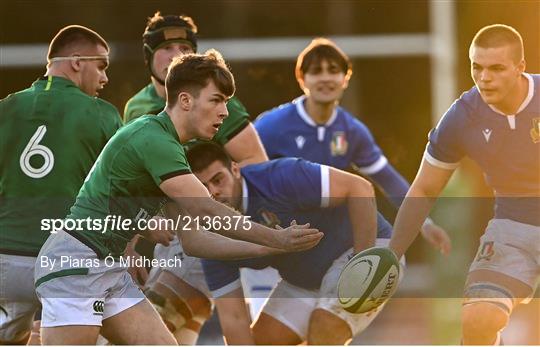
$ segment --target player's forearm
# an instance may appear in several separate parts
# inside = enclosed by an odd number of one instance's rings
[[[392,165],[387,164],[383,169],[376,173],[369,176],[369,177],[377,186],[397,210],[400,207],[406,194],[410,187],[409,183],[396,171]]]
[[[353,246],[355,253],[374,246],[377,232],[377,210],[374,190],[370,184],[368,187],[362,187],[355,185],[351,190],[351,194],[347,200],[349,218],[352,226],[353,236]]]
[[[236,211],[210,198],[205,199],[200,199],[196,205],[186,208],[191,215],[201,217],[208,216],[212,219],[221,220],[225,220],[225,217],[230,217],[234,222],[229,224],[223,223],[215,223],[217,227],[221,226],[221,228],[213,228],[212,230],[230,238],[256,243],[257,244],[271,247],[275,245],[275,240],[273,236],[275,230],[261,225],[257,223],[253,222]],[[241,222],[236,223],[239,217]]]
[[[228,238],[219,234],[203,230],[184,230],[176,232],[181,240],[185,253],[191,256],[210,259],[225,260],[253,258],[278,253],[280,250],[248,242]]]
[[[432,195],[428,194],[422,189],[413,185],[403,202],[399,210],[395,221],[393,234],[389,246],[396,254],[400,258],[407,250],[417,236],[423,224],[430,212],[436,200]]]

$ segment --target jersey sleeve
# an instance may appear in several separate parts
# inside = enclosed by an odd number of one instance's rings
[[[426,150],[423,157],[431,164],[444,169],[452,170],[458,167],[460,160],[464,157],[464,152],[461,146],[460,135],[460,130],[464,125],[460,125],[460,119],[464,119],[463,115],[467,112],[466,106],[457,100],[443,116],[435,128],[431,130],[428,136],[429,140]]]
[[[358,171],[365,175],[371,175],[375,174],[384,168],[388,162],[386,158],[377,144],[368,128],[358,120],[354,119],[353,124],[354,128],[352,141],[354,146],[353,150],[354,152],[352,161]]]
[[[188,163],[186,155],[182,146],[171,137],[155,135],[157,136],[148,136],[135,142],[136,150],[144,168],[151,176],[157,187],[164,181],[173,177],[185,174],[191,174],[191,170]]]
[[[272,145],[278,141],[278,134],[274,131],[279,128],[273,127],[273,123],[270,116],[270,110],[258,116],[254,123],[255,128],[258,134],[267,154],[270,159],[275,159],[281,157],[276,146]]]
[[[204,274],[208,287],[214,298],[217,298],[231,292],[236,289],[241,287],[240,274],[239,266],[234,262],[226,262],[217,260],[201,259]]]
[[[117,109],[112,105],[104,101],[100,100],[99,106],[102,116],[101,122],[102,128],[104,132],[107,139],[110,139],[122,125],[122,120],[120,115]]]
[[[284,196],[286,200],[291,202],[294,206],[298,206],[302,209],[310,209],[323,207],[327,207],[329,203],[330,187],[329,174],[329,166],[313,163],[302,159],[293,158],[281,159],[286,160],[287,164],[280,172],[281,177],[279,186],[275,184],[274,189],[280,189],[280,196]]]
[[[132,100],[131,98],[126,104],[124,108],[123,119],[124,123],[127,123],[136,118],[133,111],[133,107],[131,106]]]
[[[244,106],[236,97],[232,97],[227,104],[227,109],[229,114],[222,125],[217,133],[214,137],[213,140],[223,145],[225,144],[233,138],[246,127],[249,123],[249,114]]]

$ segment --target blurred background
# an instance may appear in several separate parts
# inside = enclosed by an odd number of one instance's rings
[[[473,35],[484,25],[503,23],[514,27],[523,35],[528,72],[540,73],[540,1],[436,1],[178,1],[70,1],[52,0],[42,1],[0,0],[0,98],[27,87],[45,72],[47,44],[59,29],[68,24],[85,25],[99,32],[112,46],[111,64],[108,70],[109,83],[99,95],[115,105],[122,114],[126,101],[149,82],[149,75],[143,61],[141,37],[148,17],[158,10],[165,14],[185,14],[191,16],[199,27],[200,51],[213,47],[220,50],[231,67],[237,81],[237,95],[254,118],[264,111],[291,100],[302,93],[293,75],[296,56],[315,36],[331,37],[352,59],[354,72],[341,104],[368,125],[389,160],[411,182],[419,165],[430,129],[456,97],[473,86],[469,71],[468,48]],[[408,253],[409,268],[404,282],[397,296],[368,330],[353,342],[360,344],[459,344],[460,328],[459,323],[460,297],[467,268],[478,246],[478,239],[492,214],[492,198],[474,164],[465,160],[431,216],[450,232],[453,242],[453,252],[447,259],[440,256],[418,239]],[[538,297],[529,305],[518,308],[504,336],[506,344],[540,344],[540,305]],[[204,344],[221,344],[214,320],[198,342]],[[383,198],[378,204],[391,221],[395,212]]]

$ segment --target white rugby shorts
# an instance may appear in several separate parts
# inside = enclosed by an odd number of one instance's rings
[[[71,325],[84,325],[101,326],[103,320],[118,314],[144,300],[144,295],[132,279],[125,267],[121,267],[118,263],[99,259],[93,250],[64,231],[50,236],[38,255],[35,268],[36,292],[42,304],[42,327],[51,327]]]

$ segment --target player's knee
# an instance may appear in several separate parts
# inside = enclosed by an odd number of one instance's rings
[[[465,298],[462,310],[462,322],[463,330],[465,335],[473,331],[482,331],[488,333],[494,333],[504,328],[507,324],[514,304],[514,300],[510,291],[503,287],[495,284],[494,283],[476,283],[469,285],[465,292]]]
[[[321,309],[316,309],[311,313],[308,332],[308,345],[342,345],[348,343],[352,338],[352,333],[348,324],[342,319],[328,311]]]
[[[464,333],[466,334],[473,331],[477,331],[495,333],[501,330],[507,325],[509,318],[509,312],[508,312],[499,306],[491,302],[486,302],[478,301],[471,303],[465,304],[462,309],[462,325]]]

